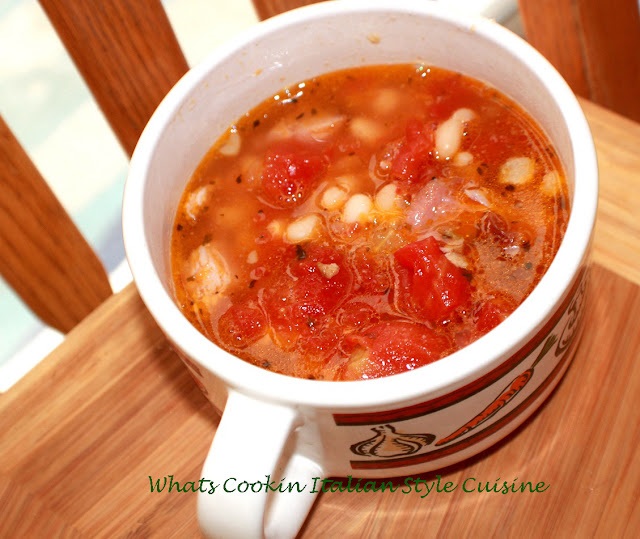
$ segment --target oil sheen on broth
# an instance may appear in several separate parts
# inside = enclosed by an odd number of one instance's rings
[[[177,300],[185,316],[207,337],[230,352],[258,366],[292,376],[323,380],[360,380],[396,374],[433,362],[463,347],[496,326],[524,300],[545,273],[560,244],[569,216],[569,196],[563,169],[545,134],[522,108],[493,88],[466,76],[430,66],[390,65],[350,69],[326,74],[285,88],[237,120],[210,150],[189,181],[177,211],[172,240],[172,267]]]

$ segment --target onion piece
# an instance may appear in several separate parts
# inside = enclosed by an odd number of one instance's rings
[[[541,188],[542,192],[550,196],[554,196],[558,194],[561,185],[560,181],[560,177],[558,173],[554,170],[545,174],[542,180],[541,184]]]
[[[241,146],[241,138],[238,132],[234,129],[232,129],[223,145],[219,148],[218,152],[225,156],[235,156],[239,153]]]
[[[466,258],[462,255],[454,251],[444,253],[445,257],[456,266],[464,269],[468,269],[468,262]]]
[[[500,169],[499,176],[501,182],[505,184],[516,185],[522,185],[528,182],[533,178],[534,172],[534,163],[529,157],[512,157],[505,162]]]
[[[268,231],[274,238],[279,238],[283,236],[284,230],[284,226],[281,220],[273,220],[266,227]]]
[[[315,116],[311,119],[302,121],[299,132],[303,132],[306,131],[315,141],[322,142],[330,140],[346,121],[346,117],[341,115],[328,115],[324,116]]]
[[[313,140],[317,142],[325,142],[331,140],[334,136],[342,127],[346,121],[346,116],[335,114],[317,114],[319,115],[306,116],[298,120],[290,121],[281,121],[272,128],[268,133],[267,138],[272,141],[284,140],[292,137],[296,137],[307,140]]]
[[[517,256],[521,251],[521,247],[519,245],[515,244],[510,244],[503,247],[503,251],[505,255],[506,256],[510,258]]]
[[[321,262],[317,262],[317,266],[320,272],[325,278],[329,279],[339,273],[340,269],[339,265],[337,263],[333,263],[325,264]]]
[[[459,250],[464,246],[464,239],[458,235],[448,236],[440,235],[439,241],[444,244],[441,248],[442,252],[446,253]]]
[[[470,165],[473,161],[473,156],[470,152],[462,151],[456,154],[453,160],[453,164],[456,166],[466,166]]]
[[[464,193],[472,200],[490,209],[491,205],[487,197],[486,189],[478,188],[470,188],[464,190]]]
[[[427,227],[432,224],[441,222],[448,221],[460,212],[460,203],[457,196],[458,184],[462,181],[455,178],[435,178],[426,183],[413,197],[410,205],[406,213],[406,222],[413,227]]]

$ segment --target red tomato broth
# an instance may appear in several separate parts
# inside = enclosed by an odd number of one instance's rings
[[[434,67],[397,65],[356,68],[323,75],[286,88],[241,117],[205,156],[189,182],[179,206],[172,239],[172,264],[177,301],[185,316],[208,338],[237,356],[266,369],[293,376],[324,380],[359,380],[404,372],[437,360],[469,344],[501,322],[530,294],[552,261],[566,228],[569,212],[568,190],[559,158],[538,126],[518,105],[489,86],[465,76]],[[450,156],[441,140],[452,140],[460,146]],[[443,136],[450,125],[457,137]]]

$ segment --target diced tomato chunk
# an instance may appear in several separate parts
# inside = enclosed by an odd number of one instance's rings
[[[326,168],[325,158],[314,148],[290,142],[286,145],[278,145],[271,148],[266,154],[264,160],[264,168],[262,174],[262,188],[266,202],[280,208],[290,208],[298,206],[307,199],[314,189]]]
[[[301,310],[306,313],[314,313],[316,309],[320,314],[325,314],[334,310],[343,300],[350,288],[352,279],[351,274],[343,257],[337,250],[327,247],[315,247],[304,249],[304,257],[296,260],[289,265],[289,272],[296,279],[292,284],[292,291],[295,296]],[[330,267],[336,273],[328,273]]]
[[[345,379],[364,379],[381,377],[409,371],[425,365],[443,357],[451,351],[451,344],[448,339],[424,325],[405,321],[389,321],[378,323],[359,335],[355,341],[360,345],[360,352],[353,353],[352,360],[346,366],[343,375]]]
[[[360,301],[351,301],[339,309],[337,316],[337,323],[346,331],[360,330],[374,323],[378,320],[379,316],[375,308],[370,304]]]
[[[477,317],[476,328],[480,336],[485,334],[498,325],[515,309],[515,305],[512,301],[501,296],[497,296],[486,301],[482,304],[477,312]]]
[[[391,174],[393,178],[411,183],[417,182],[422,179],[430,164],[433,160],[432,151],[434,147],[434,131],[428,128],[417,119],[412,119],[407,124],[405,137],[402,141],[398,150],[392,161],[391,168]]]
[[[322,323],[322,317],[332,313],[346,298],[351,287],[352,277],[342,255],[332,248],[312,247],[302,251],[303,257],[297,256],[279,277],[274,285],[264,290],[262,301],[265,310],[268,314],[270,323],[280,340],[286,340],[290,346],[295,346],[296,340],[314,333],[315,326]],[[319,264],[331,267],[335,264],[338,272],[328,277],[327,272],[323,273]]]
[[[353,253],[351,261],[353,265],[355,274],[355,286],[360,294],[383,294],[391,287],[391,280],[384,257],[375,254],[370,250],[365,247],[360,247]]]
[[[332,356],[336,351],[339,345],[340,335],[339,329],[331,322],[321,325],[310,327],[308,332],[299,339],[297,343],[296,349],[304,355],[306,359],[325,360]]]
[[[406,314],[419,320],[437,323],[449,320],[456,309],[463,307],[469,302],[471,291],[470,283],[459,268],[449,261],[439,248],[437,240],[433,237],[428,238],[406,245],[394,253],[396,268],[400,278],[396,292],[398,305]]]
[[[232,305],[220,318],[218,322],[218,330],[221,341],[228,346],[238,348],[244,348],[255,342],[267,333],[267,322],[263,313],[259,307],[251,302],[247,303],[241,303]]]

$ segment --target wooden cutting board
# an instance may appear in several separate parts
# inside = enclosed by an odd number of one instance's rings
[[[301,537],[433,537],[488,536],[581,537],[590,536],[640,538],[640,222],[636,216],[640,200],[640,125],[583,101],[597,146],[602,186],[584,335],[569,371],[545,405],[504,441],[465,463],[439,472],[442,481],[458,486],[453,492],[402,493],[402,481],[396,492],[331,492],[319,495]],[[219,419],[167,343],[140,300],[133,285],[109,299],[70,333],[64,343],[10,391],[0,396],[0,537],[200,537],[196,518],[195,493],[151,492],[149,477],[196,482]],[[501,493],[473,491],[478,484],[515,481],[544,482],[545,492]],[[423,474],[420,479],[435,480],[438,474]]]
[[[177,481],[198,481],[202,464],[218,420],[147,312],[132,286],[123,293],[110,299],[83,324],[83,330],[70,333],[67,343],[0,400],[0,508],[0,537],[43,537],[62,533],[87,537],[137,537],[198,536],[194,493],[151,493],[149,479],[173,475]],[[536,536],[640,536],[640,427],[638,416],[640,397],[640,291],[637,285],[597,265],[592,269],[586,331],[569,371],[548,402],[507,440],[464,464],[439,472],[443,480],[458,486],[453,492],[409,493],[397,492],[341,492],[321,494],[301,535],[305,537],[325,537],[339,534],[348,537],[385,537],[392,531],[402,536],[516,535],[525,531]],[[481,484],[516,480],[546,483],[547,490],[537,493],[462,492],[463,482],[469,491]],[[112,313],[127,310],[130,316],[114,320]],[[434,480],[437,474],[424,474],[419,478]]]

